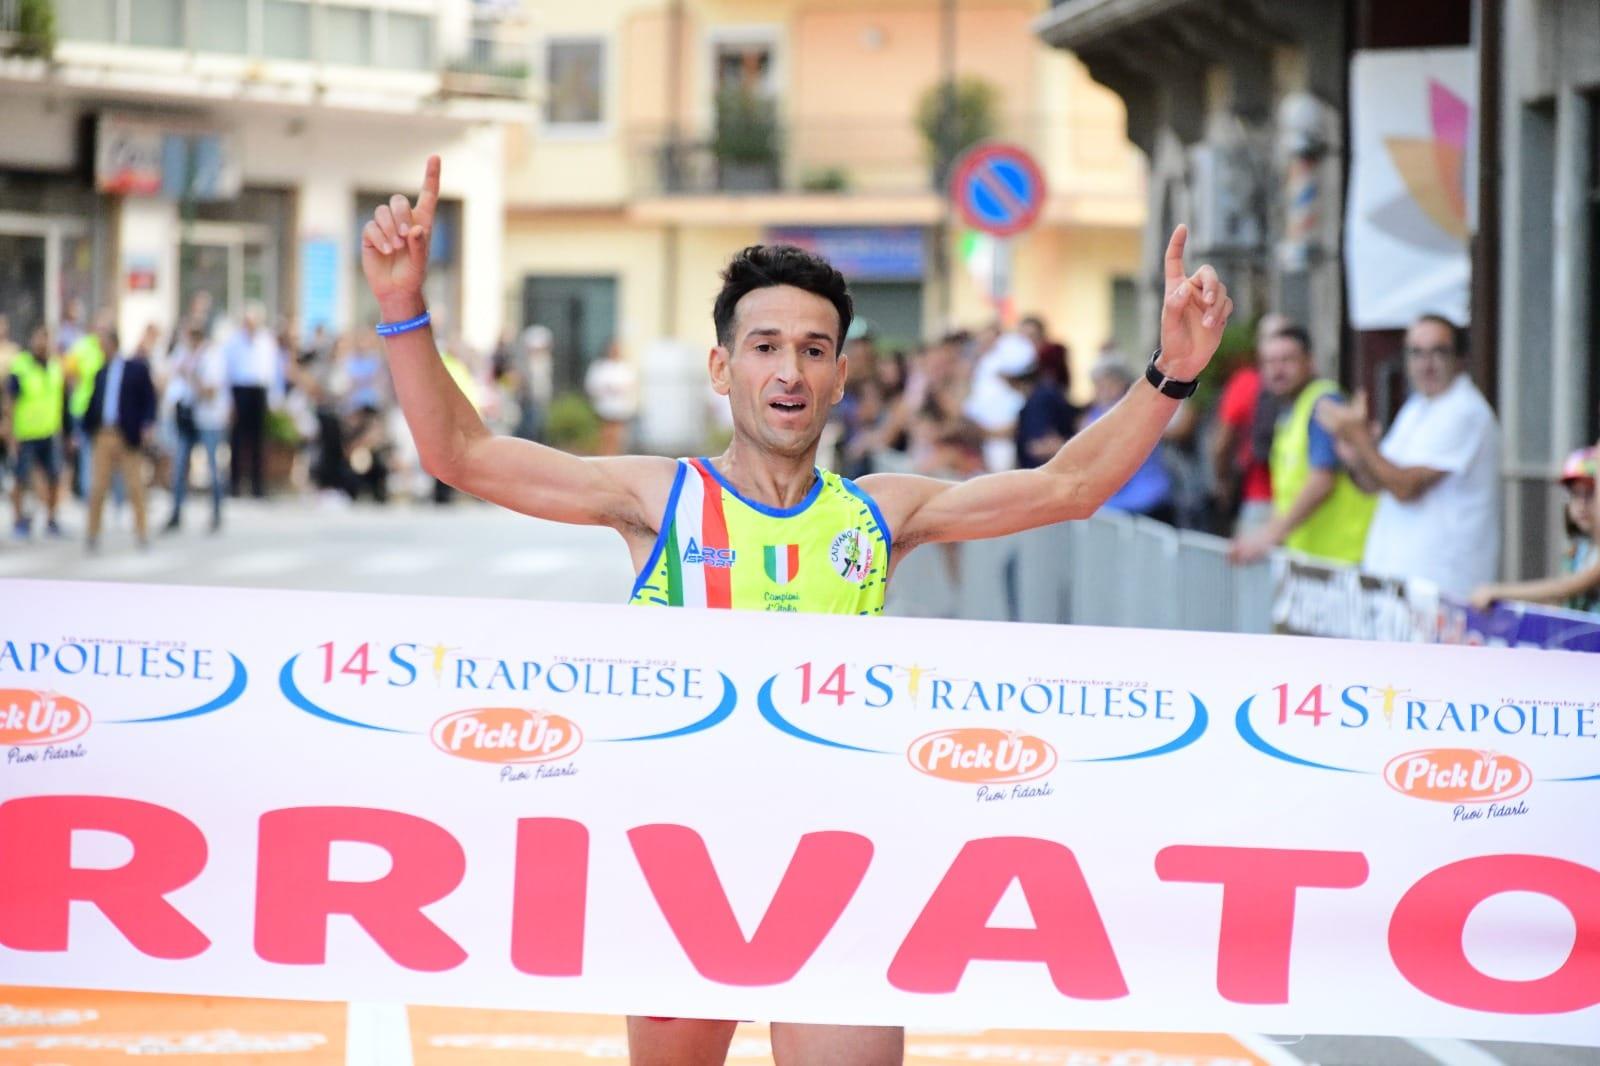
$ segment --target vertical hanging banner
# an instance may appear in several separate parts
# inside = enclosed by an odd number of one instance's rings
[[[1351,63],[1351,158],[1346,217],[1345,262],[1352,325],[1358,330],[1406,328],[1421,313],[1438,313],[1462,324],[1468,320],[1470,276],[1469,236],[1475,227],[1473,207],[1473,132],[1477,114],[1476,55],[1472,48],[1396,49],[1356,52]]]
[[[786,615],[285,592],[2,581],[0,593],[0,974],[21,985],[852,1024],[1448,1036],[1600,1045],[1600,706],[1592,657],[1555,652],[1008,624]]]

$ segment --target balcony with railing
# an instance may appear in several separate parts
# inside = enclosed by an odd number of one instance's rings
[[[896,197],[943,195],[950,150],[941,152],[912,120],[858,119],[845,118],[781,122],[774,119],[743,122],[724,121],[696,130],[658,126],[635,127],[626,134],[632,192],[638,197],[775,194],[850,195]],[[1024,115],[999,121],[988,131],[991,136],[1041,152],[1046,142],[1047,119]]]
[[[1064,225],[1137,226],[1144,215],[1143,173],[1140,160],[1128,147],[1119,124],[1073,121],[1059,114],[1003,115],[985,128],[983,138],[957,140],[951,150],[938,151],[927,127],[909,119],[808,119],[790,122],[772,121],[753,129],[732,131],[716,124],[695,129],[635,125],[624,132],[625,184],[637,214],[662,222],[929,225],[945,217],[950,161],[978,140],[1005,141],[1029,151],[1041,163],[1049,191],[1044,220]]]
[[[528,26],[520,4],[476,2],[466,6],[436,0],[171,0],[0,0],[0,54],[51,55],[70,80],[88,80],[108,91],[184,93],[225,96],[232,81],[240,94],[281,103],[309,103],[406,111],[460,97],[488,99],[487,106],[463,101],[469,108],[501,108],[526,100],[529,80]]]
[[[533,36],[520,4],[478,1],[474,5],[468,34],[463,42],[450,48],[442,69],[442,90],[447,93],[469,96],[526,99],[533,62]]]

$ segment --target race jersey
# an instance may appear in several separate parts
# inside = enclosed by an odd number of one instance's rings
[[[706,459],[680,460],[655,544],[633,588],[631,604],[867,615],[882,614],[892,536],[875,502],[850,480],[820,468],[807,496],[793,508],[773,508],[742,497]]]

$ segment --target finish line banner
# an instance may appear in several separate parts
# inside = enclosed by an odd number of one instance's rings
[[[1572,653],[1009,624],[747,613],[0,580],[0,982],[43,986],[828,1023],[1448,1036],[1600,1045],[1600,680],[1591,657]]]

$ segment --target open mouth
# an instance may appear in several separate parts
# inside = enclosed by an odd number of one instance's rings
[[[776,399],[769,402],[769,407],[783,413],[801,413],[808,407],[805,401],[797,399]]]

